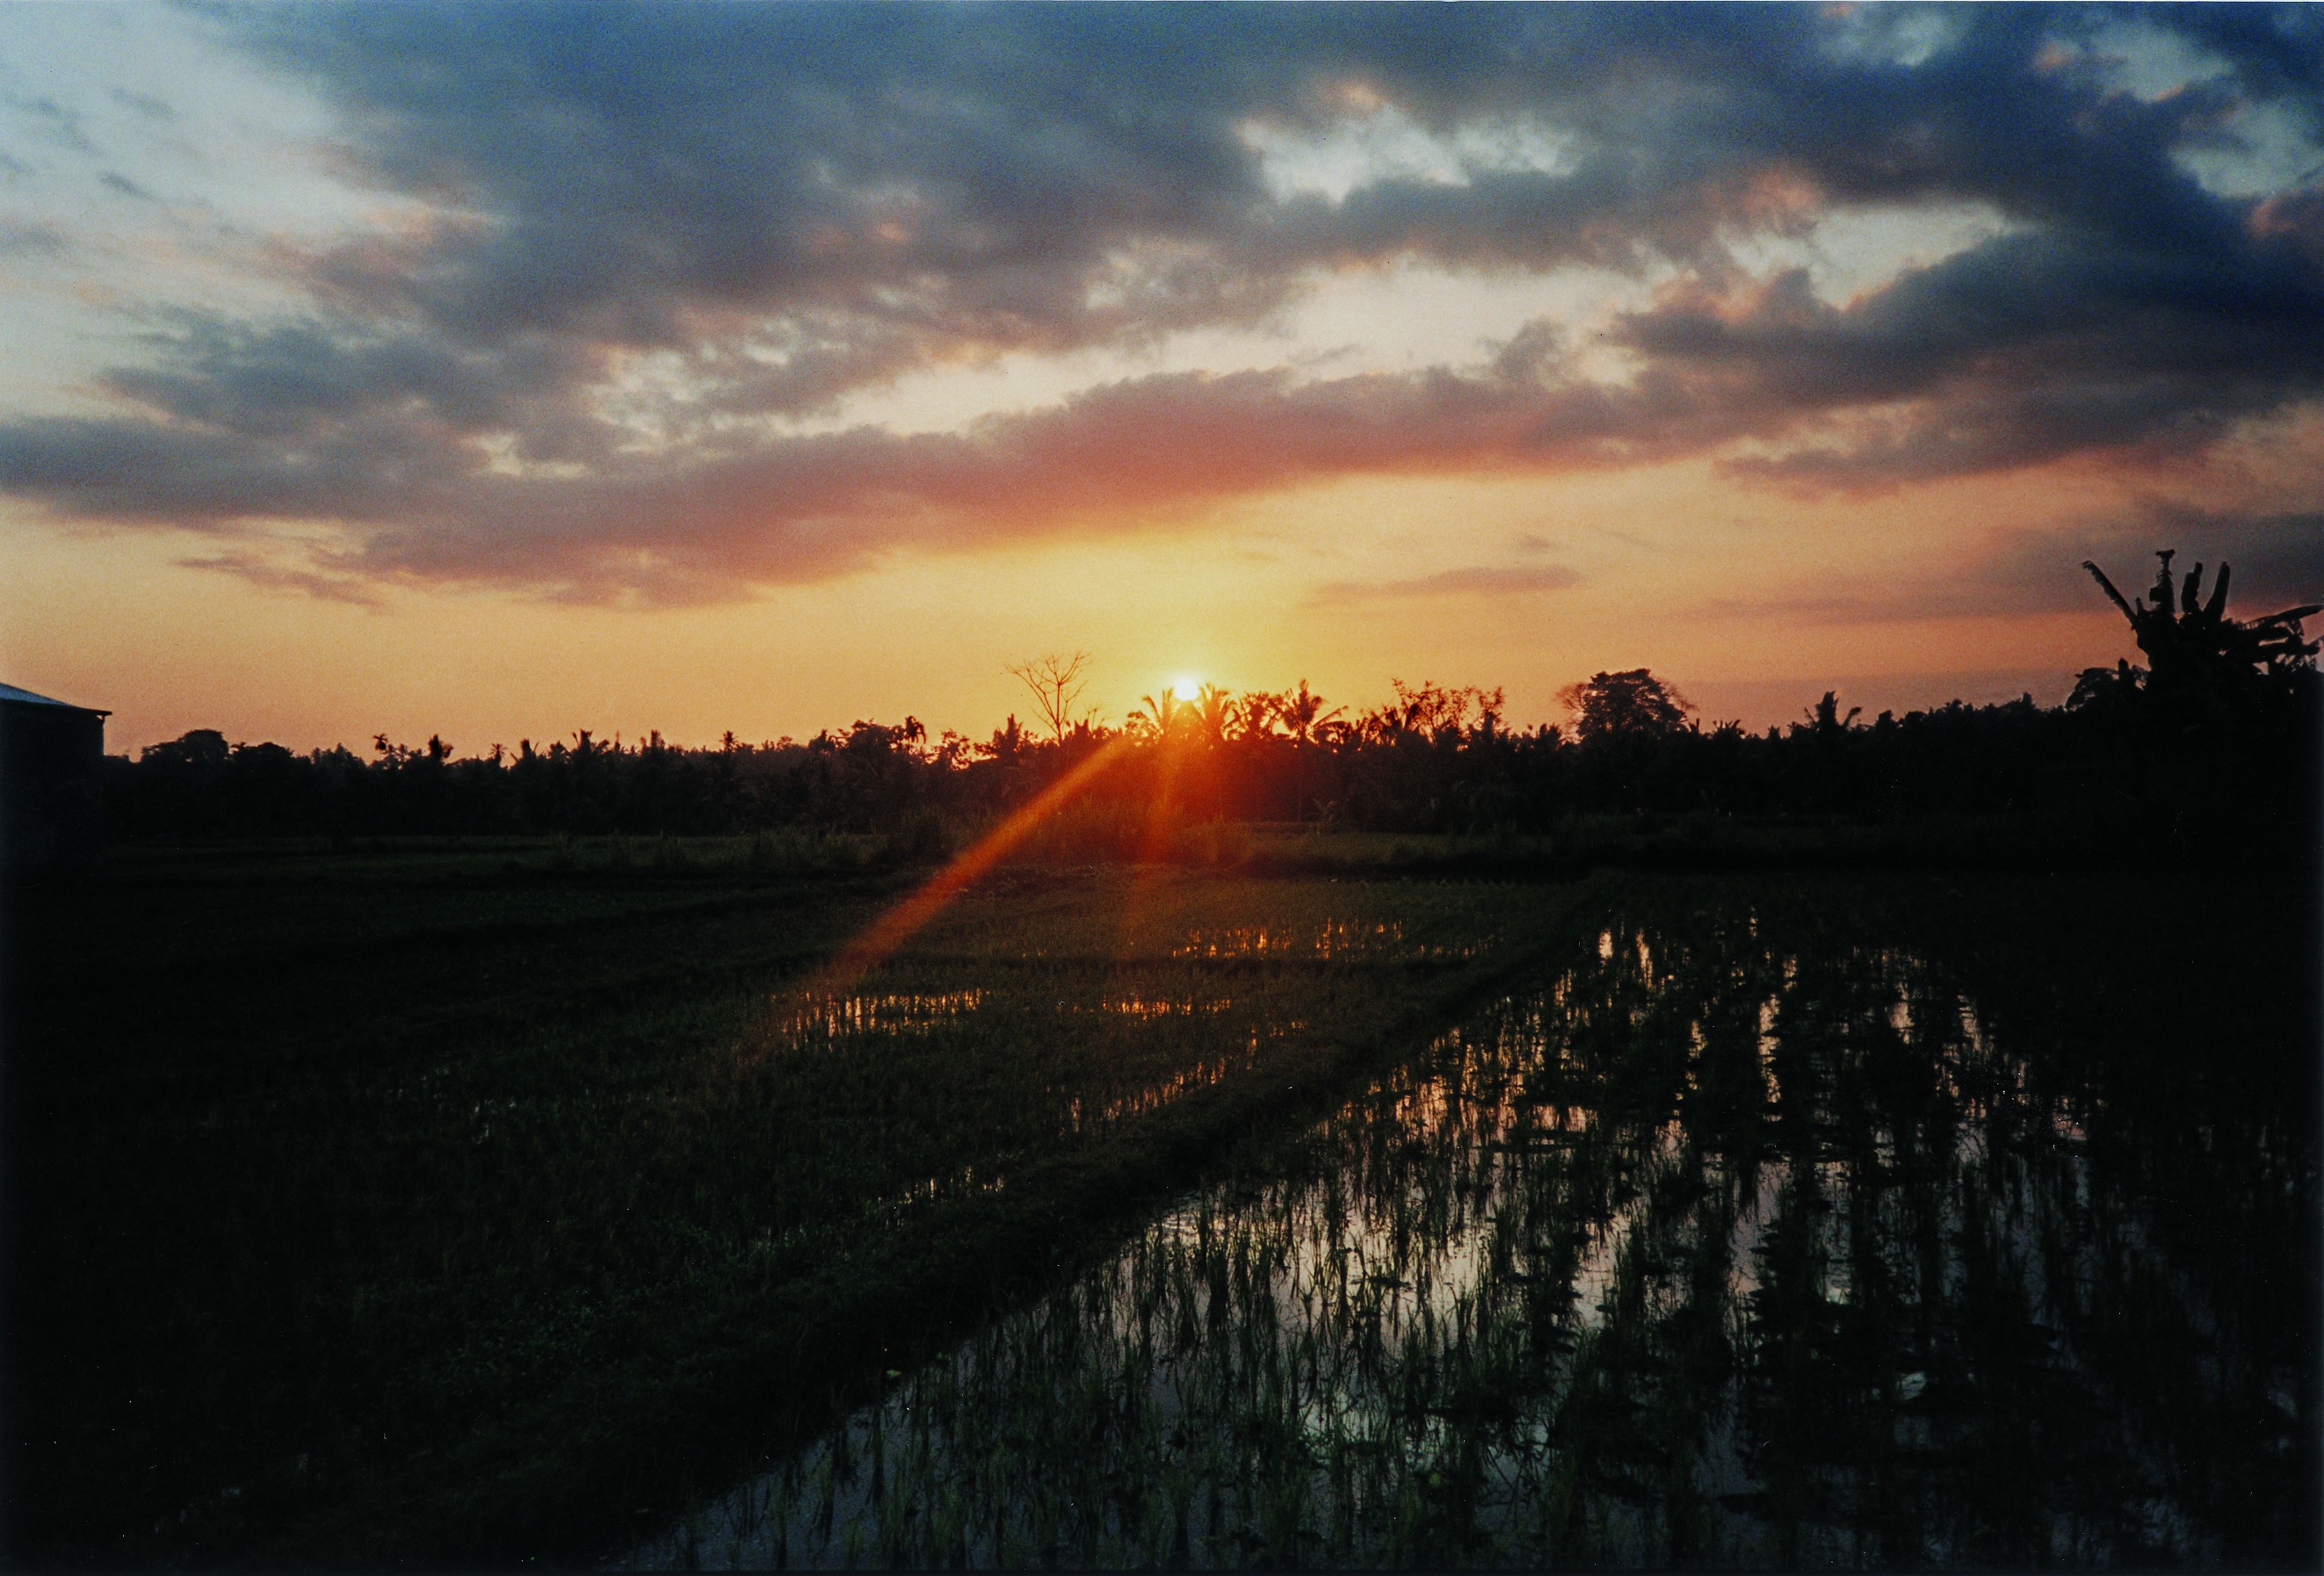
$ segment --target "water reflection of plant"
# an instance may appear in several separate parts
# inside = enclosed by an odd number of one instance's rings
[[[1215,1563],[2219,1562],[2268,1552],[2254,1501],[2301,1492],[2298,1408],[2310,1376],[2271,1367],[2270,1343],[2231,1339],[2255,1310],[2229,1305],[2215,1267],[2166,1245],[2151,1192],[2161,1158],[2126,1141],[2104,1090],[2009,1043],[1945,972],[1912,953],[1866,946],[1785,950],[1784,920],[1732,905],[1612,925],[1593,956],[1441,1041],[1425,1060],[1379,1081],[1315,1131],[1285,1175],[1203,1194],[1139,1235],[1118,1257],[908,1379],[838,1433],[681,1528],[647,1557],[735,1562]],[[2307,1189],[2310,1157],[2296,1142],[2242,1173],[2258,1192]]]

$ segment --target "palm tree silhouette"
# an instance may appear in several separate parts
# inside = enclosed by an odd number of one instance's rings
[[[1160,739],[1167,740],[1180,725],[1180,719],[1192,709],[1178,700],[1173,692],[1166,688],[1158,699],[1151,695],[1141,696],[1141,705],[1130,711],[1127,723],[1133,731],[1151,731]]]
[[[1295,691],[1286,691],[1274,702],[1276,714],[1286,724],[1293,740],[1303,744],[1311,741],[1314,729],[1342,714],[1345,707],[1333,707],[1328,711],[1323,710],[1323,697],[1311,692],[1308,683],[1303,677]]]
[[[1213,743],[1223,741],[1227,726],[1236,714],[1231,692],[1219,686],[1204,684],[1200,688],[1195,705],[1193,709],[1204,734]]]
[[[1232,728],[1234,738],[1247,740],[1276,737],[1274,726],[1279,712],[1280,697],[1262,690],[1246,693],[1235,708]]]

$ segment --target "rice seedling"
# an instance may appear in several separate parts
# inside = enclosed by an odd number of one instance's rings
[[[9,991],[13,1332],[41,1360],[19,1370],[24,1431],[23,1548],[51,1557],[151,1557],[583,1558],[616,1544],[771,1431],[811,1429],[896,1353],[954,1337],[984,1310],[1376,1057],[1408,1042],[1563,923],[1580,891],[1246,880],[1181,872],[1024,871],[991,881],[861,982],[818,994],[815,969],[909,879],[844,869],[778,877],[741,843],[661,854],[585,840],[392,851],[317,849],[117,866],[93,898],[48,891]],[[784,1517],[832,1515],[844,1539],[852,1476],[785,1502]],[[985,1536],[979,1498],[920,1501],[964,1547]],[[1191,937],[1249,933],[1300,937],[1295,948],[1195,955]],[[1074,1548],[1080,1527],[1012,1526],[1025,1551]],[[916,1457],[885,1444],[879,1479],[912,1485]],[[1345,926],[1375,937],[1355,952],[1324,943]],[[134,961],[138,990],[108,983]]]
[[[1639,894],[1545,973],[1366,1085],[1267,1162],[1182,1197],[1100,1261],[907,1375],[822,1439],[697,1515],[747,1566],[850,1564],[871,1547],[889,1564],[2013,1564],[2038,1559],[2233,1563],[2304,1547],[2313,1373],[2312,1122],[2286,1122],[2235,1085],[2153,1092],[2153,1072],[2187,1054],[2185,1015],[2161,1014],[2126,1053],[2118,1019],[2061,1018],[1953,932],[1877,941],[1802,904],[1732,887]],[[842,1486],[814,1514],[768,1515],[774,1486],[805,1473]],[[712,1557],[681,1529],[634,1548],[623,1562],[661,1566]],[[2246,1267],[2254,1256],[2292,1270],[2305,1291],[2271,1298]],[[1247,928],[1222,954],[1213,932],[1195,955],[1267,956],[1276,945]],[[884,1440],[897,1470],[847,1474]],[[1329,926],[1281,948],[1321,948]]]

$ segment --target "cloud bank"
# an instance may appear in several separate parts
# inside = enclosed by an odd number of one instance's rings
[[[2243,423],[2315,402],[2324,390],[2324,22],[2315,9],[1251,7],[872,7],[340,5],[231,13],[240,48],[313,88],[334,115],[336,167],[417,217],[319,245],[270,244],[247,260],[302,304],[270,319],[154,302],[152,354],[97,376],[103,413],[0,421],[0,486],[67,520],[215,533],[215,567],[358,600],[385,584],[487,585],[585,600],[697,601],[862,570],[898,554],[1155,527],[1219,499],[1360,475],[1540,472],[1711,456],[1739,482],[1813,491],[1878,489],[2098,454],[2133,465],[2202,454]],[[1120,377],[1043,408],[934,432],[828,424],[850,400],[933,369],[1155,346],[1190,330],[1262,327],[1336,276],[1406,266],[1499,278],[1604,269],[1654,287],[1582,346],[1557,321],[1516,322],[1490,354],[1403,373],[1311,377],[1283,368]],[[1993,235],[1831,301],[1795,267],[1752,267],[1756,243],[1806,237],[1836,214],[1970,205],[2000,217]],[[42,99],[33,118],[53,138],[73,130],[71,109]]]

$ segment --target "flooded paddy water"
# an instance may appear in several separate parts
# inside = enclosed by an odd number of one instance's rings
[[[927,1365],[889,1372],[881,1397],[634,1551],[622,1563],[669,1567],[1562,1563],[1960,1564],[2292,1563],[2312,1538],[2315,1120],[2300,1078],[2273,1083],[2173,1073],[2264,1053],[2237,1043],[2187,1043],[2185,1013],[2079,1013],[2074,991],[2168,991],[2140,969],[2044,993],[2003,979],[1994,1003],[1941,946],[1884,942],[1769,911],[1729,889],[1712,901],[1611,919],[1597,937],[1366,1084],[1258,1175],[1240,1175],[1171,1203],[1107,1256]],[[863,1006],[897,1021],[975,1009],[951,997]],[[1202,1002],[1121,1000],[1102,1011],[1204,1021]],[[1255,935],[1189,935],[1187,949],[1268,949]]]

